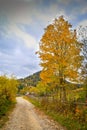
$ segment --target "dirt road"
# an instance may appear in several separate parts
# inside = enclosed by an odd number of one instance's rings
[[[3,130],[65,130],[65,129],[51,119],[49,118],[41,112],[36,109],[35,108],[31,103],[21,97],[17,97],[17,103],[15,108],[11,115],[9,116],[9,120],[6,124],[2,129]]]

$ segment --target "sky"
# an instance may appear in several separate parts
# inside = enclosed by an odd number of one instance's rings
[[[37,54],[36,56],[35,53],[39,48],[39,43],[42,36],[44,32],[44,28],[49,24],[56,18],[57,18],[62,15],[72,24],[73,28],[76,28],[80,26],[80,25],[87,26],[87,0],[0,0],[0,75],[1,75],[5,74],[9,76],[12,75],[16,76],[18,78],[23,78],[36,72],[42,69],[39,65],[40,61]]]

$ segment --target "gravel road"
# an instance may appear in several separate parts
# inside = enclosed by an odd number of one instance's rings
[[[15,108],[12,113],[9,117],[9,121],[6,124],[2,129],[3,130],[66,130],[56,122],[51,119],[42,112],[35,108],[34,105],[33,105],[29,102],[21,97],[17,97],[17,103]]]

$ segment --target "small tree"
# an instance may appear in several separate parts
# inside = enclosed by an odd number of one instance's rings
[[[41,60],[40,66],[41,64],[42,70],[40,76],[43,82],[44,82],[47,84],[55,84],[57,88],[60,88],[61,94],[60,92],[60,97],[62,101],[66,100],[66,81],[67,79],[71,81],[77,81],[79,78],[79,73],[78,69],[80,68],[81,64],[81,59],[82,59],[80,55],[81,47],[81,43],[79,43],[77,39],[76,32],[75,30],[71,30],[72,25],[67,22],[63,17],[64,16],[60,16],[57,20],[56,18],[53,23],[47,26],[43,35],[40,41],[40,45],[39,46],[40,48],[38,52],[39,56]]]
[[[80,26],[79,29],[79,36],[82,43],[83,43],[82,52],[84,58],[83,62],[83,66],[82,71],[83,69],[82,74],[84,81],[85,90],[86,96],[86,100],[87,98],[87,26],[84,27]]]

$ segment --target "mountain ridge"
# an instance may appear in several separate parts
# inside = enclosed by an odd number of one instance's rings
[[[28,76],[24,78],[20,78],[19,81],[21,85],[26,86],[35,86],[35,88],[37,84],[40,80],[40,72],[42,71],[37,71],[39,72],[33,73],[33,74]]]

